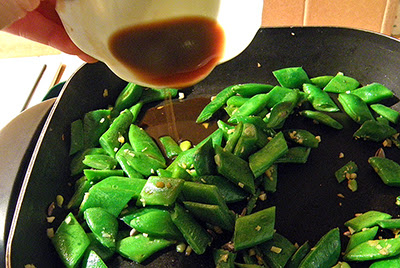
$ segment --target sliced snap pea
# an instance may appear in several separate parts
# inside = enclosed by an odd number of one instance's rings
[[[276,192],[278,176],[278,165],[276,164],[271,165],[262,176],[263,182],[264,191],[273,193]]]
[[[297,147],[292,147],[288,149],[287,153],[276,160],[274,163],[278,164],[281,163],[293,163],[302,164],[306,163],[310,154],[311,150],[312,149],[308,147],[296,146]]]
[[[160,238],[153,238],[149,236],[143,234],[139,234],[134,236],[129,236],[123,239],[117,243],[117,251],[120,255],[136,262],[141,263],[155,253],[175,243],[173,241]]]
[[[164,163],[144,153],[140,152],[136,152],[129,149],[124,149],[121,153],[122,156],[126,158],[127,163],[137,171],[143,175],[145,176],[149,176],[156,173],[156,170],[165,168],[166,166]]]
[[[310,132],[304,129],[289,129],[283,131],[284,135],[286,139],[294,142],[297,144],[307,147],[312,148],[318,148],[320,141],[320,139],[318,138]]]
[[[107,266],[101,258],[95,251],[91,250],[90,250],[87,255],[85,255],[83,260],[82,261],[82,268],[88,268],[92,267],[101,268],[107,268]]]
[[[370,268],[387,268],[396,267],[400,267],[400,256],[399,255],[389,258],[376,261],[372,263],[369,267]]]
[[[183,241],[182,240],[183,238],[181,233],[172,221],[170,213],[168,210],[153,207],[145,208],[138,209],[126,214],[121,218],[126,224],[135,229],[139,232],[148,234],[152,237]]]
[[[377,226],[375,226],[371,228],[363,228],[363,230],[359,232],[352,234],[347,245],[345,252],[346,253],[353,249],[354,248],[358,245],[368,241],[371,240],[373,240],[377,234],[379,227]]]
[[[329,75],[326,75],[322,76],[314,77],[310,79],[311,83],[318,87],[322,89],[323,88],[331,81],[334,76]]]
[[[217,123],[218,127],[223,133],[224,139],[227,140],[228,140],[230,135],[234,132],[235,126],[233,125],[231,125],[221,120],[218,120]]]
[[[83,122],[80,118],[71,123],[71,127],[70,140],[71,140],[69,154],[72,155],[80,151],[84,148],[84,137]]]
[[[265,108],[269,98],[268,94],[257,94],[252,97],[247,101],[240,106],[234,114],[244,116],[255,115],[262,111]]]
[[[247,215],[251,214],[253,210],[256,206],[256,203],[260,195],[261,190],[258,188],[257,188],[255,193],[248,198],[248,200],[246,208],[246,215]]]
[[[369,120],[363,123],[360,127],[353,135],[354,138],[357,139],[372,140],[370,141],[380,142],[388,138],[389,138],[397,133],[396,129],[381,121]]]
[[[219,174],[220,174],[249,193],[255,193],[254,177],[252,171],[249,166],[248,162],[218,146],[215,149],[216,154],[215,157],[215,162],[217,166],[217,170]]]
[[[120,114],[113,122],[105,133],[101,135],[99,141],[101,146],[111,157],[115,157],[115,154],[125,141],[125,137],[124,137],[127,133],[132,121],[133,116],[131,112],[127,109],[120,113]]]
[[[355,173],[358,171],[358,167],[356,163],[354,161],[350,161],[347,163],[335,172],[335,176],[337,180],[339,183],[343,182],[350,174]],[[348,173],[349,175],[347,175]]]
[[[361,231],[363,228],[367,228],[371,227],[376,226],[378,221],[392,218],[392,216],[386,213],[385,213],[378,211],[369,211],[365,213],[364,213],[345,222],[344,225],[350,229],[355,232]]]
[[[112,250],[104,246],[98,241],[93,233],[87,233],[87,235],[90,241],[90,244],[86,251],[86,253],[92,251],[96,252],[96,253],[103,261],[107,261],[114,255],[115,251],[116,250]]]
[[[239,84],[234,86],[233,91],[241,96],[246,97],[251,97],[257,94],[268,93],[274,86],[268,84],[252,83],[249,83],[245,84]]]
[[[249,215],[243,216],[236,219],[233,241],[235,250],[241,250],[253,247],[260,244],[272,239],[274,233],[275,221],[275,217],[276,207],[270,207],[263,210],[253,213]]]
[[[272,239],[268,241],[257,246],[261,250],[263,255],[262,258],[267,265],[272,268],[286,267],[286,265],[290,258],[294,253],[296,251],[296,247],[286,238],[278,233],[275,233]]]
[[[84,174],[87,179],[89,183],[96,183],[108,177],[113,176],[124,176],[124,171],[120,169],[110,170],[104,170],[88,169],[84,169]]]
[[[387,229],[399,229],[400,227],[400,219],[396,218],[398,219],[391,219],[381,220],[376,223],[382,228]]]
[[[229,106],[234,106],[238,107],[242,106],[245,102],[249,100],[251,98],[247,98],[242,96],[234,95],[227,100],[226,105]]]
[[[220,249],[213,251],[213,257],[215,265],[216,268],[233,268],[235,267],[235,263],[236,253],[231,252],[226,250]]]
[[[174,210],[171,215],[171,218],[174,223],[181,232],[186,241],[191,247],[196,254],[203,254],[211,242],[211,237],[205,229],[187,212],[179,205],[176,202]]]
[[[278,159],[287,153],[288,147],[282,132],[280,132],[274,136],[271,141],[266,144],[263,148],[249,156],[249,164],[250,168],[253,173],[255,178],[259,177],[262,174]]]
[[[346,76],[341,73],[339,73],[329,81],[329,83],[325,86],[323,90],[327,92],[336,93],[342,93],[353,90],[359,87],[359,82],[355,79],[351,77]]]
[[[335,112],[339,111],[339,109],[335,103],[326,91],[324,91],[318,87],[311,84],[303,84],[303,91],[307,94],[307,98],[315,109],[318,111],[331,112]]]
[[[166,163],[165,159],[163,155],[155,141],[154,141],[152,137],[149,136],[145,130],[136,125],[132,124],[131,124],[129,128],[128,137],[129,135],[129,142],[135,152],[139,152],[144,153],[156,159],[160,162],[164,164]]]
[[[180,153],[183,151],[181,149],[175,140],[170,136],[162,136],[164,137],[160,137],[159,139],[164,148],[167,158],[171,158],[175,157]]]
[[[299,268],[318,267],[331,267],[337,263],[341,253],[341,249],[340,234],[339,228],[334,228],[324,235],[317,243],[313,248],[305,257],[300,263]]]
[[[336,265],[331,268],[351,268],[349,264],[348,263],[339,261]]]
[[[210,140],[209,140],[201,146],[197,148],[194,154],[194,169],[195,169],[198,176],[209,175],[217,174],[216,173],[216,165],[214,160],[215,152],[213,146],[211,138]]]
[[[257,142],[259,141],[258,134],[261,132],[257,131],[257,128],[253,124],[245,123],[243,126],[242,132],[237,142],[233,151],[233,153],[241,158],[246,160],[250,154],[252,154],[257,148]]]
[[[126,143],[122,145],[122,146],[118,151],[115,156],[115,158],[126,175],[130,178],[136,178],[143,179],[144,177],[141,173],[136,170],[130,163],[129,165],[128,158],[124,154],[130,151],[124,151],[127,150],[133,150],[129,143]]]
[[[234,91],[234,86],[229,86],[218,93],[214,99],[208,104],[206,106],[201,112],[197,119],[196,118],[196,123],[201,123],[211,118],[214,114],[217,111],[225,105],[227,100],[231,97],[236,94]]]
[[[178,90],[173,88],[153,89],[155,88],[145,88],[142,93],[141,97],[139,101],[144,103],[144,104],[153,102],[162,101],[169,98],[175,98],[178,94]]]
[[[83,176],[75,182],[75,191],[73,195],[67,205],[67,209],[74,209],[78,208],[80,204],[81,204],[85,194],[89,190],[92,185],[91,184],[85,176]]]
[[[285,68],[273,71],[273,74],[281,86],[289,88],[300,88],[304,83],[308,83],[311,81],[310,80],[307,74],[302,67],[288,67],[290,68]]]
[[[51,240],[59,256],[63,262],[66,267],[76,267],[81,260],[86,250],[90,243],[90,241],[84,230],[76,219],[72,213],[69,213],[65,219],[58,228]]]
[[[300,112],[300,116],[301,115],[307,118],[311,119],[328,126],[339,130],[342,129],[343,129],[343,125],[334,119],[330,116],[324,113],[316,111],[306,110],[304,110]]]
[[[274,128],[272,129],[281,128],[286,119],[287,119],[292,112],[294,108],[297,104],[299,99],[299,91],[296,89],[286,94],[282,101],[273,106],[271,112],[268,117],[265,117],[264,120],[266,120],[267,126],[269,128]]]
[[[367,105],[362,99],[355,95],[346,93],[342,93],[338,95],[338,100],[342,106],[347,115],[353,120],[357,123],[362,124],[366,121],[370,120],[374,120],[374,118],[371,113],[368,106]]]
[[[387,158],[377,157],[371,157],[367,160],[377,174],[378,174],[384,184],[391,186],[396,186],[396,187],[400,186],[400,165],[396,162],[392,160]]]
[[[377,83],[373,83],[368,85],[367,85],[357,89],[351,91],[352,94],[356,95],[362,99],[365,102],[369,104],[379,102],[385,99],[392,98],[393,96],[393,92],[389,89],[381,84]]]
[[[310,252],[311,248],[309,241],[307,241],[297,249],[290,258],[287,263],[285,267],[288,268],[297,268],[300,264],[304,257]]]
[[[117,117],[121,111],[122,111],[131,107],[138,102],[141,96],[144,89],[145,88],[141,86],[133,83],[128,83],[118,96],[116,100],[113,108],[111,112],[111,116],[113,117]]]
[[[268,94],[268,102],[266,106],[266,107],[271,109],[274,106],[278,103],[282,101],[289,92],[290,94],[293,90],[289,88],[279,86],[275,86]]]
[[[395,256],[400,253],[400,238],[394,238],[390,239],[370,240],[360,244],[355,247],[344,255],[343,258],[346,261],[366,261],[383,259]]]
[[[154,176],[150,176],[147,181],[142,190],[138,201],[144,205],[142,206],[151,205],[168,206],[172,206],[175,202],[176,198],[177,198],[181,191],[183,186],[184,180],[179,179],[169,178]]]
[[[391,122],[395,124],[397,124],[399,120],[400,116],[400,113],[397,111],[390,108],[382,104],[373,104],[369,106],[372,107],[370,108],[376,112],[376,113],[385,118]]]
[[[229,118],[228,121],[228,123],[238,124],[239,123],[249,123],[254,125],[261,130],[265,131],[267,133],[271,131],[271,130],[270,126],[269,128],[266,122],[264,122],[262,118],[258,116],[241,116],[237,115],[239,116],[234,116]]]
[[[83,119],[84,141],[84,148],[91,148],[99,146],[99,138],[107,131],[110,126],[111,122],[110,114],[110,110],[106,109],[101,109],[97,110],[91,111],[85,114]]]
[[[136,122],[142,108],[144,104],[143,102],[139,102],[137,103],[131,107],[130,106],[129,110],[132,114],[133,118],[132,116],[132,123],[135,123]]]
[[[169,176],[172,178],[181,179],[186,181],[190,181],[192,180],[192,176],[191,173],[188,172],[187,169],[185,169],[177,165],[173,168],[171,175]],[[197,172],[195,175],[197,176]]]
[[[84,211],[84,218],[86,222],[90,229],[103,246],[114,250],[116,246],[116,238],[118,231],[118,222],[115,216],[110,214],[105,210],[99,207],[92,207],[94,208],[89,208]]]
[[[111,157],[108,155],[86,155],[82,162],[85,165],[92,168],[100,170],[111,170],[116,168],[118,164],[118,162],[114,159],[116,158]]]
[[[85,168],[89,167],[82,163],[86,155],[105,155],[108,153],[102,148],[89,148],[85,150],[80,152],[74,155],[74,156],[71,160],[70,166],[71,176],[74,176],[79,174],[82,173]]]

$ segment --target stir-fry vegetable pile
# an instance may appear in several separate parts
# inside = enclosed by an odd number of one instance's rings
[[[339,228],[330,229],[314,246],[307,242],[299,246],[275,231],[276,206],[256,210],[256,202],[263,202],[269,194],[276,194],[279,163],[305,163],[313,150],[317,150],[322,138],[305,129],[285,129],[285,120],[295,114],[325,125],[336,132],[344,127],[329,114],[342,110],[361,127],[354,133],[354,138],[400,145],[396,127],[400,113],[378,102],[394,97],[387,87],[377,83],[361,86],[357,80],[339,73],[335,76],[322,76],[311,78],[300,66],[273,71],[280,86],[264,84],[242,84],[230,86],[219,92],[197,117],[197,124],[216,119],[219,128],[193,148],[190,143],[177,141],[170,136],[152,137],[138,125],[137,119],[143,105],[179,95],[177,89],[149,90],[128,82],[111,109],[102,109],[89,112],[71,124],[71,176],[75,181],[75,192],[65,208],[70,212],[50,239],[66,267],[106,267],[106,262],[118,254],[137,263],[144,262],[157,252],[174,245],[177,251],[187,255],[191,253],[202,254],[207,250],[214,250],[215,267],[350,267],[351,262],[376,260],[371,267],[400,267],[400,239],[395,231],[390,238],[377,238],[378,229],[396,230],[400,228],[400,219],[392,219],[391,215],[377,211],[369,211],[344,223],[349,230],[347,248],[343,249]],[[370,165],[388,186],[400,186],[400,165],[378,153],[369,159]],[[350,161],[332,175],[340,183],[346,180],[350,191],[357,191],[357,164]],[[215,247],[212,239],[222,233],[230,237],[222,247]],[[215,118],[217,112],[224,109],[228,115],[227,121]],[[243,204],[241,211],[232,211],[232,205]]]

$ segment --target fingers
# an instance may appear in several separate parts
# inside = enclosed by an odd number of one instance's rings
[[[80,50],[71,40],[68,36],[61,24],[57,21],[56,22],[46,17],[40,13],[40,9],[30,12],[23,18],[17,21],[10,26],[5,29],[5,31],[9,32],[40,43],[51,46],[59,50],[68,54],[72,54],[76,55],[84,61],[91,63],[98,61],[91,57]]]

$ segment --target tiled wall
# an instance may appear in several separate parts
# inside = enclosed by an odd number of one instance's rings
[[[279,26],[336,26],[356,28],[369,30],[386,34],[391,34],[395,27],[394,26],[399,4],[399,0],[264,0],[263,26],[268,26],[272,27]]]

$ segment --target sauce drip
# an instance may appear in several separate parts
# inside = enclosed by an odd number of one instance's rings
[[[152,84],[162,86],[172,86],[183,87],[203,78],[215,67],[223,55],[225,38],[222,27],[214,20],[204,17],[184,17],[133,26],[121,30],[113,34],[109,40],[109,47],[112,54],[123,64],[135,73],[137,77]]]

